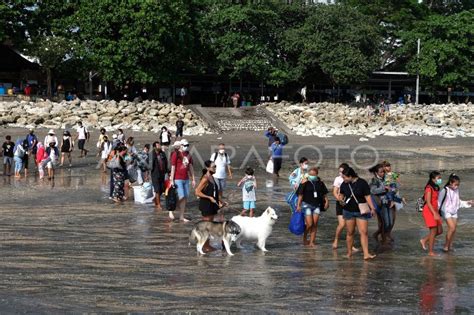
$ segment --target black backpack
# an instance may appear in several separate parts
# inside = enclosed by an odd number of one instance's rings
[[[219,153],[216,150],[213,155],[213,159],[210,160],[213,162],[215,162],[217,158]],[[226,164],[229,160],[229,158],[227,152],[224,153],[226,160]]]

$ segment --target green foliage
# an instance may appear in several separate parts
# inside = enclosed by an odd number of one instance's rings
[[[428,17],[426,21],[421,21],[415,24],[413,29],[402,33],[403,46],[399,49],[399,55],[408,55],[409,61],[407,65],[407,69],[414,74],[418,72],[425,82],[429,82],[430,85],[439,87],[454,86],[462,87],[469,83],[472,83],[474,68],[473,58],[474,54],[474,9],[456,14],[446,16],[440,15],[432,15]],[[421,51],[418,59],[416,55],[416,45],[418,37],[421,41]]]
[[[302,26],[298,28],[293,28],[286,31],[284,36],[283,45],[290,55],[297,56],[297,75],[296,79],[306,81],[313,73],[321,71],[330,78],[336,84],[346,84],[362,82],[367,79],[371,72],[377,68],[378,64],[380,38],[378,30],[371,18],[348,6],[336,5],[320,5],[312,8]]]
[[[280,0],[252,1],[181,0],[144,1],[82,0],[7,0],[0,2],[0,40],[12,43],[29,55],[37,57],[50,76],[52,70],[58,71],[62,69],[78,75],[82,72],[95,71],[103,79],[118,86],[127,81],[149,83],[177,81],[183,73],[199,74],[214,73],[234,78],[247,77],[277,86],[297,86],[319,82],[322,75],[330,78],[335,85],[363,83],[374,69],[408,70],[413,73],[420,72],[424,85],[439,86],[453,85],[464,86],[472,80],[474,2],[470,0],[424,0],[422,4],[415,0],[341,0],[335,5],[306,5],[304,0],[296,0],[289,4]],[[416,41],[419,37],[422,42],[422,52],[418,61],[416,55]]]
[[[145,83],[152,83],[161,80],[171,80],[182,67],[189,62],[191,53],[194,34],[189,15],[189,1],[182,0],[166,1],[124,1],[119,3],[109,0],[102,1],[83,1],[73,17],[72,29],[78,34],[74,34],[78,41],[82,46],[81,55],[85,58],[90,60],[103,79],[113,82],[122,83],[128,80]]]
[[[203,17],[201,28],[202,41],[206,43],[214,51],[217,62],[217,68],[219,73],[229,72],[230,77],[239,77],[245,73],[247,73],[259,79],[267,78],[272,70],[272,65],[275,58],[275,52],[274,48],[275,40],[273,30],[278,21],[278,15],[266,5],[214,5]]]

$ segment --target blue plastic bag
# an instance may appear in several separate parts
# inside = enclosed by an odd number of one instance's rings
[[[300,235],[304,233],[305,227],[305,216],[303,212],[302,211],[298,212],[294,211],[296,212],[293,212],[290,221],[289,227],[290,232],[296,235]]]

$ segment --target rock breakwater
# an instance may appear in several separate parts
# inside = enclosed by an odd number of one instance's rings
[[[418,105],[410,104],[401,106],[397,104],[391,105],[388,113],[375,115],[372,109],[366,108],[360,108],[342,104],[332,103],[293,104],[286,102],[266,103],[260,106],[264,106],[298,135],[307,136],[329,137],[337,135],[358,135],[370,138],[378,136],[408,136],[412,135],[423,136],[439,136],[447,138],[464,137],[474,137],[474,105],[469,104]]]
[[[112,100],[96,101],[88,100],[84,101],[78,100],[71,101],[53,102],[48,100],[33,102],[20,101],[8,102],[0,102],[0,126],[36,128],[66,129],[81,121],[90,128],[99,128],[103,127],[109,130],[115,130],[119,128],[138,131],[158,132],[164,126],[171,130],[175,130],[175,124],[180,116],[185,124],[184,134],[189,135],[198,135],[211,133],[210,126],[192,111],[181,106],[153,101],[144,101],[139,103],[124,101],[117,102]]]

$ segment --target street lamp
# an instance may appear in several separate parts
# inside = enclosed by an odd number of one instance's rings
[[[416,95],[415,104],[418,105],[419,101],[419,86],[420,80],[419,69],[417,70],[416,87]],[[417,41],[417,60],[419,64],[419,62],[420,46],[421,42],[419,38]]]

